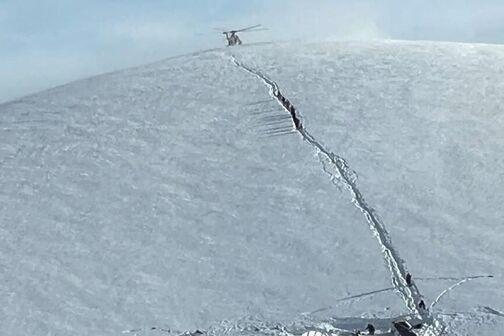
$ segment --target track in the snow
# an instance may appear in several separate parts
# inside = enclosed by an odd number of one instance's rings
[[[233,64],[260,79],[264,84],[268,86],[270,96],[277,101],[280,106],[292,115],[293,127],[310,145],[318,151],[319,158],[325,172],[330,175],[332,181],[337,185],[341,185],[350,192],[353,204],[362,212],[365,217],[370,229],[379,242],[383,257],[391,274],[392,283],[394,287],[400,294],[405,304],[409,311],[421,319],[428,327],[423,333],[425,335],[439,335],[443,333],[444,328],[440,322],[434,318],[428,310],[418,308],[418,303],[424,299],[416,285],[407,286],[406,281],[407,268],[404,260],[399,255],[393,244],[386,228],[377,215],[374,209],[367,204],[356,183],[356,174],[349,166],[344,158],[333,153],[327,149],[313,136],[295,119],[301,120],[299,112],[294,113],[286,108],[282,98],[284,98],[277,83],[259,71],[249,67],[240,62],[234,55],[229,55]]]
[[[311,315],[317,312],[333,308],[331,307],[322,308],[312,312],[300,315],[300,319],[290,324],[277,323],[266,321],[261,317],[257,318],[249,317],[236,321],[224,321],[211,327],[207,330],[185,331],[177,331],[169,328],[155,327],[125,330],[121,333],[128,335],[147,336],[167,335],[172,336],[212,336],[216,335],[257,336],[265,335],[272,336],[299,336],[308,331],[320,331],[327,335],[355,335],[354,330],[362,327],[371,322],[381,331],[379,335],[391,335],[390,330],[391,322],[398,319],[420,316],[429,327],[423,330],[422,335],[435,336],[444,335],[444,323],[449,323],[450,318],[455,320],[461,318],[470,320],[484,314],[486,319],[492,316],[499,318],[504,317],[504,313],[489,307],[480,307],[480,312],[467,312],[441,313],[427,312],[422,316],[414,304],[421,296],[416,286],[408,287],[405,280],[406,265],[392,245],[390,237],[374,211],[365,201],[356,184],[356,175],[343,158],[324,148],[304,127],[300,122],[297,128],[296,123],[293,119],[291,133],[297,132],[313,147],[317,150],[325,172],[329,173],[334,183],[345,188],[351,193],[353,203],[365,216],[371,230],[378,240],[384,258],[392,276],[393,287],[357,294],[336,300],[334,306],[344,302],[357,300],[384,292],[398,290],[411,313],[393,318],[354,318],[350,317],[342,318],[333,317],[329,320],[320,320]],[[281,100],[283,96],[277,83],[258,71],[244,65],[231,55],[233,64],[257,77],[269,87],[270,99],[257,101],[245,105],[252,106],[277,102],[287,113],[292,113]],[[474,279],[492,277],[485,275],[459,278],[451,277],[421,278],[414,278],[418,281],[437,281],[441,280],[458,281],[458,283],[443,291],[434,302],[432,306],[440,300],[446,293],[468,281]],[[261,109],[251,114],[261,116],[265,111]],[[277,110],[268,105],[268,113]],[[301,116],[296,113],[295,117],[301,120]]]

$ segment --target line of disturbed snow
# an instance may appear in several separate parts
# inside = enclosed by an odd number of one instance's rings
[[[356,183],[356,174],[349,166],[343,157],[337,155],[331,152],[327,149],[308,132],[299,121],[300,116],[285,106],[285,98],[280,92],[278,84],[259,71],[249,67],[237,60],[235,56],[231,55],[231,61],[238,67],[255,76],[264,82],[269,88],[269,95],[278,102],[280,106],[292,115],[296,131],[309,143],[318,151],[319,158],[323,166],[324,171],[331,176],[331,180],[336,184],[341,185],[352,195],[352,203],[362,212],[365,217],[370,229],[379,242],[384,259],[391,274],[392,283],[395,288],[400,294],[410,312],[423,320],[428,326],[423,333],[425,335],[440,335],[444,329],[440,322],[434,319],[428,310],[419,309],[417,305],[423,298],[415,283],[408,287],[406,280],[407,269],[405,263],[393,246],[390,236],[384,225],[377,215],[374,209],[367,204]]]
[[[486,278],[493,278],[493,276],[489,275],[484,275],[482,276],[475,276],[467,277],[459,281],[453,285],[442,291],[430,305],[430,309],[431,309],[436,306],[435,305],[439,303],[439,302],[442,298],[444,296],[451,291],[467,282],[477,279]]]
[[[459,277],[446,277],[426,278],[422,278],[416,277],[415,279],[416,281],[441,280],[454,280],[458,282],[443,290],[432,303],[430,306],[431,311],[434,306],[439,303],[442,297],[457,287],[458,287],[469,281],[477,279],[490,278],[494,277],[491,275],[478,275],[474,276],[470,276],[461,278]],[[386,292],[395,290],[395,287],[390,287],[367,292],[356,294],[335,300],[333,305],[325,307],[320,308],[310,312],[303,313],[303,315],[311,315],[320,312],[329,310],[334,308],[341,303],[349,301],[357,300],[378,294]]]

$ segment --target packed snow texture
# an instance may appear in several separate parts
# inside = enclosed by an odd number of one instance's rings
[[[2,335],[120,335],[125,329],[141,335],[165,333],[154,325],[173,330],[215,329],[230,324],[245,334],[237,320],[264,327],[262,335],[268,322],[286,326],[310,320],[308,328],[328,319],[342,328],[363,328],[370,321],[388,326],[392,318],[408,312],[399,294],[387,289],[393,285],[379,244],[347,190],[331,182],[314,148],[296,133],[272,137],[269,129],[289,126],[289,120],[275,117],[286,114],[271,97],[263,82],[233,63],[230,56],[272,78],[300,112],[306,129],[327,149],[343,158],[357,174],[360,192],[384,223],[392,242],[429,306],[439,293],[468,275],[493,274],[494,278],[475,279],[449,291],[434,308],[453,335],[499,335],[504,323],[504,233],[502,199],[504,188],[504,80],[504,47],[424,42],[349,42],[302,45],[286,44],[247,46],[208,51],[83,80],[0,105],[0,316]]]

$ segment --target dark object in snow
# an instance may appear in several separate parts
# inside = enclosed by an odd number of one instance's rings
[[[404,321],[399,321],[397,322],[393,322],[393,325],[394,327],[401,336],[418,336],[410,329],[412,329],[411,325],[408,322]]]
[[[206,335],[206,332],[204,331],[202,331],[198,329],[192,332],[188,331],[187,331],[180,335],[181,336],[195,336]]]
[[[365,330],[367,330],[369,335],[374,335],[375,333],[375,328],[372,324],[368,324]]]
[[[300,120],[294,115],[292,117],[294,123],[297,130],[300,130],[302,127]]]
[[[411,280],[411,275],[412,274],[408,273],[406,275],[406,283],[408,287],[412,285]]]
[[[424,301],[422,300],[421,300],[418,305],[418,307],[424,310],[426,309],[426,306]]]
[[[295,125],[296,129],[300,130],[302,127],[301,123],[297,116],[296,115],[295,107],[292,105],[290,105],[289,110],[291,117]]]

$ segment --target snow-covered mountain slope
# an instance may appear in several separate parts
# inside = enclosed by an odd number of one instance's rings
[[[7,335],[119,335],[124,329],[139,334],[166,333],[152,325],[179,330],[218,328],[221,320],[237,321],[250,316],[261,316],[259,322],[282,321],[286,325],[304,320],[311,327],[331,316],[339,328],[356,328],[368,321],[389,326],[390,319],[409,312],[404,296],[387,289],[369,296],[362,294],[392,287],[390,265],[398,260],[413,277],[428,306],[442,290],[467,276],[493,274],[494,278],[475,279],[447,293],[432,310],[453,335],[500,334],[495,328],[504,326],[500,313],[504,308],[504,258],[501,196],[504,191],[504,116],[500,110],[504,97],[504,47],[398,42],[246,46],[205,52],[76,82],[0,106],[0,258],[1,330]],[[254,72],[276,81],[281,91],[296,107],[305,128],[320,147],[341,157],[358,176],[355,186],[389,233],[392,261],[385,262],[387,244],[374,237],[368,219],[341,178],[330,181],[323,155],[299,133],[277,134],[291,125],[288,113],[271,97],[268,86]]]

